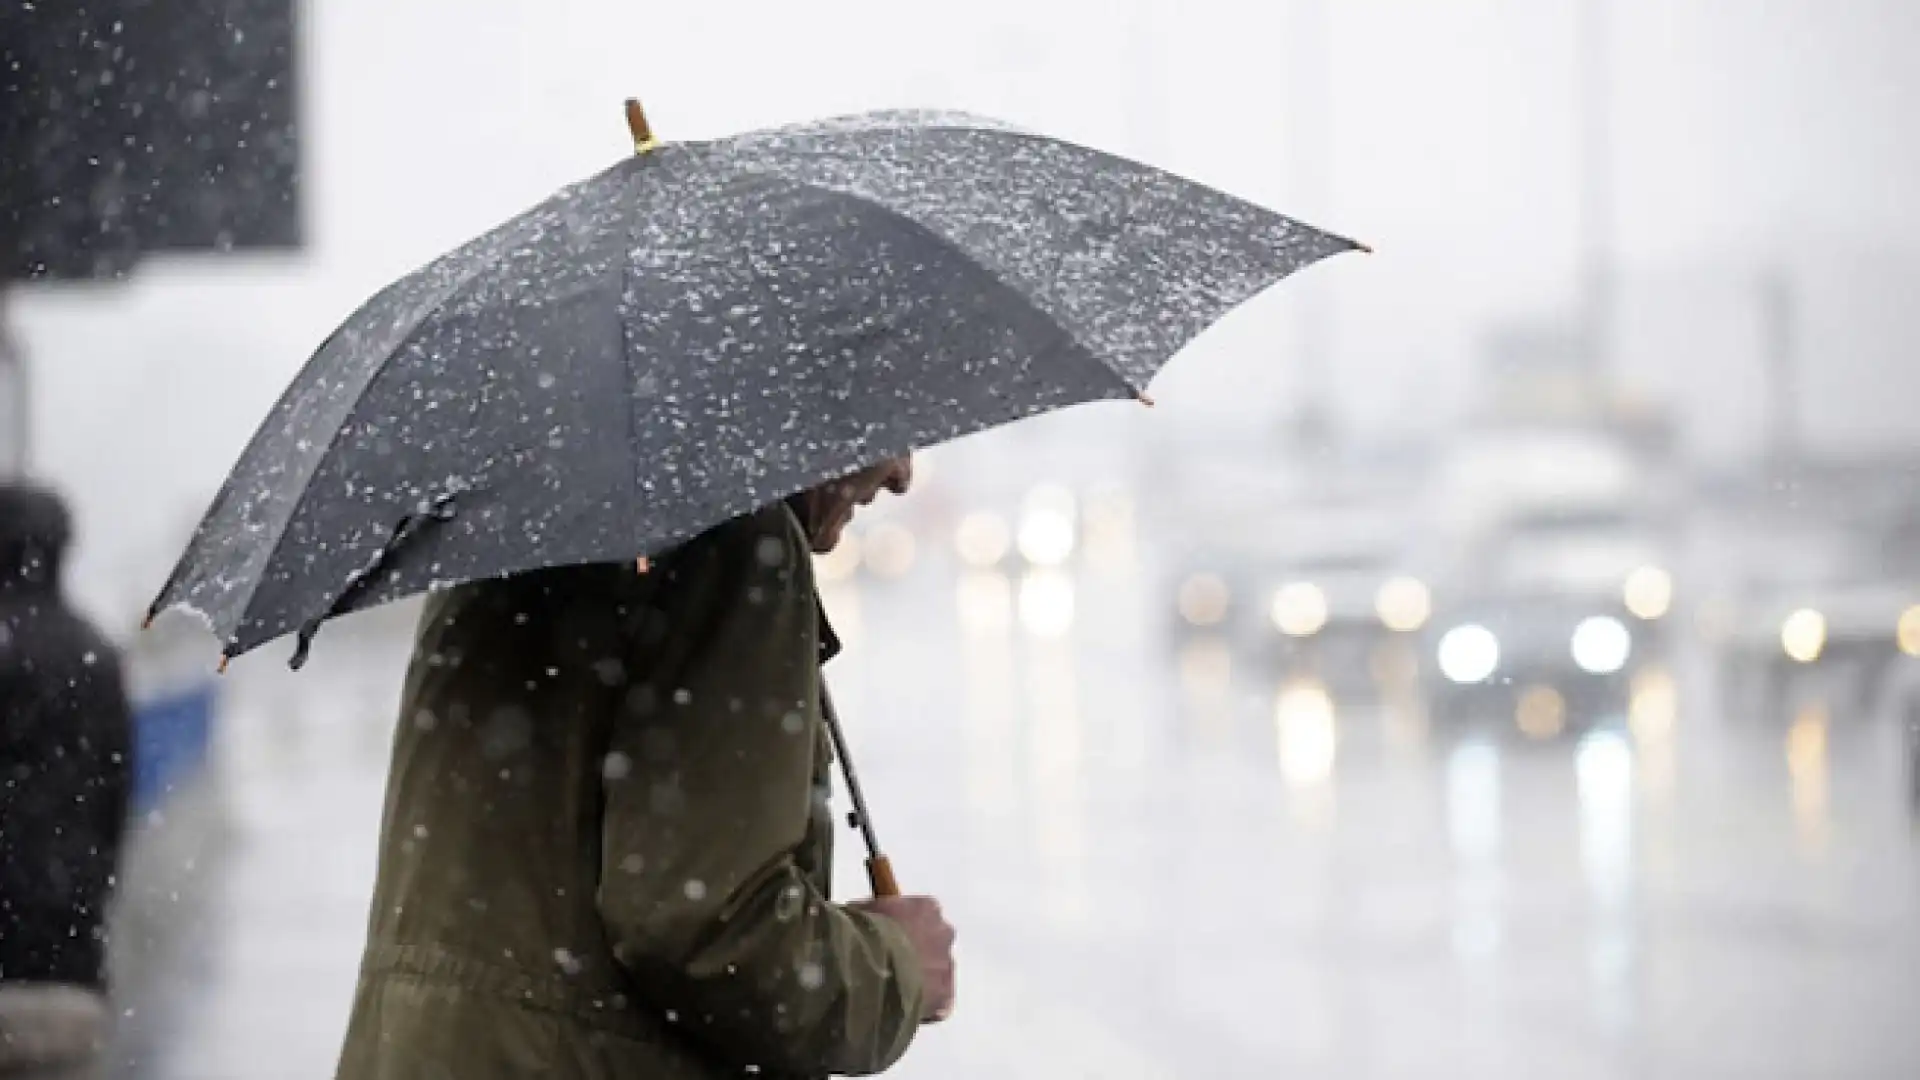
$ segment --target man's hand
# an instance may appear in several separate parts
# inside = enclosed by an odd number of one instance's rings
[[[952,954],[956,933],[945,919],[937,900],[922,896],[879,897],[851,903],[847,907],[889,918],[902,926],[919,959],[925,990],[924,1022],[936,1022],[946,1019],[953,1009],[955,993],[954,961]]]

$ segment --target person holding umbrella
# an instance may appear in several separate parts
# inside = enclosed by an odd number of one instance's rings
[[[814,592],[810,553],[831,549],[858,506],[911,484],[911,452],[1073,403],[1136,399],[1174,353],[1233,307],[1303,267],[1359,245],[1150,167],[962,113],[877,112],[696,143],[661,144],[629,102],[636,154],[392,284],[346,320],[301,372],[238,462],[152,608],[191,607],[223,638],[226,658],[296,632],[295,667],[329,618],[422,591],[430,595],[398,722],[370,935],[338,1075],[345,1080],[777,1076],[875,1073],[897,1063],[920,1027],[953,1008],[952,930],[932,898],[903,896],[877,843],[819,668],[838,648]],[[873,901],[831,902],[827,768],[838,760],[865,839]]]
[[[814,592],[808,552],[831,550],[856,506],[910,484],[909,461],[890,461],[717,526],[649,564],[565,568],[458,588],[432,598],[401,708],[368,948],[338,1074],[343,1080],[540,1075],[603,1077],[812,1076],[877,1073],[901,1058],[920,1023],[943,1015],[954,999],[953,932],[930,897],[885,897],[843,906],[829,902],[832,822],[826,802],[828,744],[819,724],[820,664],[835,648]]]

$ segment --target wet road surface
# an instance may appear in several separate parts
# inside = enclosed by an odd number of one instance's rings
[[[829,668],[881,831],[906,889],[939,894],[960,931],[960,1007],[952,1022],[924,1034],[897,1074],[912,1077],[1804,1077],[1920,1076],[1920,834],[1909,806],[1902,733],[1892,720],[1803,707],[1788,721],[1751,719],[1720,707],[1703,665],[1683,658],[1651,676],[1630,714],[1534,740],[1505,725],[1428,722],[1410,685],[1337,690],[1248,663],[1211,642],[1168,642],[1137,567],[1019,575],[960,571],[932,558],[900,579],[831,586],[827,601],[849,650]],[[275,648],[235,673],[209,795],[174,812],[169,829],[217,833],[168,897],[144,894],[144,924],[171,927],[181,944],[151,958],[125,1008],[122,1075],[188,1080],[330,1076],[364,926],[392,701],[404,650],[379,622],[330,627],[305,673],[287,674]],[[863,882],[857,836],[842,836],[840,880],[849,893]]]

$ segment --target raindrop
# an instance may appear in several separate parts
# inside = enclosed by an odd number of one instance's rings
[[[682,687],[675,690],[673,696],[673,700],[675,704],[684,706],[691,703],[691,693],[689,689]]]
[[[684,885],[684,893],[688,899],[696,902],[704,899],[707,894],[707,885],[699,879],[689,879]]]
[[[544,390],[553,388],[556,382],[556,378],[552,373],[543,371],[538,375],[537,380],[538,386]]]
[[[644,869],[645,863],[644,857],[637,853],[625,855],[621,860],[619,866],[624,873],[633,874],[641,873]]]
[[[98,662],[98,655],[92,651],[88,651],[82,657],[83,663],[88,666],[95,666]]]
[[[630,757],[623,753],[616,751],[607,754],[603,761],[603,778],[609,781],[617,781],[625,779],[631,772],[632,762]]]
[[[797,971],[798,980],[802,988],[812,991],[820,989],[825,984],[825,974],[823,966],[813,961],[806,961],[799,965]]]
[[[791,710],[784,714],[781,720],[782,730],[789,734],[799,734],[805,729],[805,718],[799,710]]]
[[[428,828],[425,825],[421,824],[415,826],[413,830],[413,836],[417,839],[425,840],[429,834]]]
[[[494,710],[481,732],[482,752],[491,760],[499,760],[525,750],[530,743],[533,726],[532,717],[526,710],[516,705],[507,705]]]
[[[579,974],[584,968],[583,962],[568,949],[561,947],[554,950],[554,959],[564,973],[570,976]]]
[[[626,711],[639,715],[646,715],[654,710],[656,703],[656,693],[653,686],[643,683],[633,687],[626,696]]]

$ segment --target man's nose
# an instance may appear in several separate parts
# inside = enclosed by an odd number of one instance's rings
[[[913,469],[911,456],[898,460],[888,474],[885,484],[886,489],[897,495],[905,495],[911,487]]]

